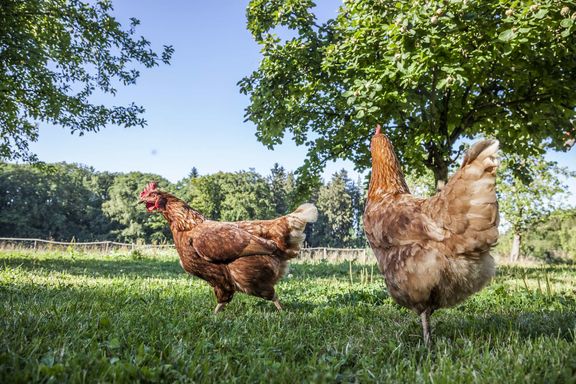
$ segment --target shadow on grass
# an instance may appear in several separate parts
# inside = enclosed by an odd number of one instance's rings
[[[117,259],[90,258],[86,256],[75,258],[65,256],[61,257],[29,258],[20,256],[16,257],[0,255],[0,267],[20,268],[31,271],[42,269],[78,275],[87,275],[120,276],[135,275],[143,277],[156,277],[160,278],[184,273],[176,258],[170,260],[164,259],[145,258],[132,260],[122,256]],[[310,279],[334,277],[338,278],[349,279],[351,267],[355,279],[358,279],[358,273],[371,273],[374,279],[379,279],[380,275],[376,267],[352,264],[345,262],[336,264],[323,263],[313,264],[303,264],[291,263],[289,273],[300,279]]]
[[[512,311],[506,314],[498,313],[490,313],[474,316],[469,315],[464,318],[447,315],[438,318],[432,317],[433,332],[436,336],[454,340],[464,337],[470,339],[479,339],[489,342],[493,340],[505,340],[517,337],[523,339],[533,340],[544,337],[563,339],[569,342],[575,342],[573,311],[553,311]]]
[[[41,269],[60,272],[75,275],[100,276],[106,276],[110,277],[121,276],[158,277],[156,278],[174,277],[174,275],[184,273],[177,260],[142,259],[136,260],[131,260],[124,258],[115,260],[91,259],[84,257],[76,259],[70,258],[47,258],[41,259],[21,257],[4,257],[0,256],[0,268],[19,268],[30,271],[37,271]]]

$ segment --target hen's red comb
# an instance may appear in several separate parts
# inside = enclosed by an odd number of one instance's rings
[[[377,123],[375,133],[376,135],[381,134],[381,126],[382,125],[378,124]]]
[[[155,182],[150,182],[140,194],[140,197],[143,197],[147,195],[151,192],[157,189],[157,183]]]

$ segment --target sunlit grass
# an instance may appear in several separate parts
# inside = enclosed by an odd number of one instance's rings
[[[294,263],[277,290],[285,310],[278,314],[270,302],[239,294],[218,317],[211,314],[216,302],[207,284],[182,272],[174,255],[149,256],[134,254],[101,255],[70,252],[36,253],[0,252],[0,382],[159,382],[386,382],[501,382],[505,383],[576,382],[576,269],[570,266],[534,267],[501,267],[492,285],[458,307],[437,312],[433,317],[434,344],[430,352],[423,346],[417,316],[393,303],[387,295],[382,278],[371,265]]]

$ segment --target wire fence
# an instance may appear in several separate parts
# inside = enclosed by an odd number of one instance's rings
[[[354,261],[361,263],[371,263],[375,262],[375,259],[371,249],[361,248],[363,249],[347,248],[334,248],[318,247],[316,248],[301,248],[298,259],[305,261],[321,261],[323,260],[331,262]]]
[[[163,254],[167,252],[177,253],[173,244],[154,244],[124,243],[112,241],[77,242],[73,240],[69,242],[55,241],[43,239],[27,238],[14,238],[0,237],[0,249],[7,250],[20,250],[24,249],[28,250],[49,251],[77,251],[110,253],[125,252],[132,252],[136,251],[152,255]],[[371,249],[315,247],[316,248],[302,248],[297,260],[311,262],[319,262],[323,261],[334,262],[352,261],[362,263],[374,263],[375,259]]]

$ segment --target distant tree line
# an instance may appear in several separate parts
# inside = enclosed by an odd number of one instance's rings
[[[278,164],[274,165],[266,177],[252,170],[201,175],[195,167],[187,176],[175,184],[156,174],[136,172],[124,173],[99,172],[88,166],[62,163],[39,166],[0,163],[0,237],[17,237],[83,241],[110,240],[125,242],[165,244],[173,241],[164,218],[158,214],[149,214],[138,202],[138,195],[147,183],[154,179],[162,189],[174,194],[211,219],[230,221],[274,218],[289,213],[303,201],[297,190],[296,176]],[[518,159],[506,156],[499,172],[498,191],[502,218],[509,228],[501,237],[496,252],[510,255],[511,261],[516,261],[519,254],[544,258],[561,258],[576,259],[576,210],[566,206],[567,187],[561,180],[561,176],[574,178],[575,174],[537,157],[525,165],[530,168],[531,179],[522,181],[507,164]],[[366,179],[352,180],[344,169],[332,175],[330,179],[316,184],[308,201],[313,202],[319,209],[319,220],[307,228],[307,245],[311,247],[363,247],[367,246],[362,227],[362,218],[366,186]],[[406,178],[412,192],[422,196],[431,195],[436,190],[432,174],[417,175],[407,172]]]
[[[113,240],[127,242],[160,243],[171,243],[172,239],[165,221],[161,215],[148,213],[138,202],[139,192],[152,180],[157,181],[161,188],[174,194],[211,219],[230,221],[274,218],[289,213],[302,202],[295,192],[295,175],[276,163],[265,178],[253,170],[230,173],[222,172],[201,176],[195,167],[189,175],[176,183],[172,183],[159,175],[139,172],[121,173],[99,172],[88,166],[62,163],[40,166],[36,165],[0,163],[0,237],[15,237],[40,238],[67,241],[74,239],[78,241]],[[319,221],[308,229],[308,246],[349,247],[363,247],[365,242],[361,225],[364,187],[361,182],[351,180],[346,171],[341,170],[325,183],[319,183],[313,192],[310,200],[319,207]]]

